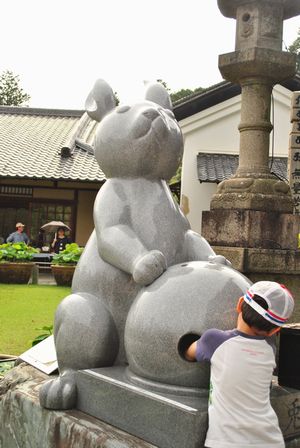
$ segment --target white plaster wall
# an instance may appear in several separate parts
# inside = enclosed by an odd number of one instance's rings
[[[179,123],[181,127],[185,142],[182,169],[182,178],[181,205],[184,210],[193,230],[201,233],[201,216],[203,210],[209,210],[211,197],[217,189],[217,184],[211,183],[204,183],[200,184],[197,174],[197,154],[200,152],[237,154],[239,149],[239,138],[238,125],[240,121],[241,97],[240,95],[214,106],[182,120]],[[291,129],[290,122],[290,110],[291,92],[278,84],[273,90],[274,102],[274,154],[278,156],[287,156],[288,150],[289,133]],[[272,138],[270,140],[270,153],[271,155]]]
[[[289,134],[291,131],[290,115],[291,109],[291,102],[292,92],[289,90],[279,85],[276,85],[273,90],[274,104],[274,147],[274,154],[277,156],[283,156],[287,157],[288,153],[289,139]],[[270,143],[270,154],[271,156],[272,136],[271,134]],[[272,112],[271,114],[271,122],[272,120]]]

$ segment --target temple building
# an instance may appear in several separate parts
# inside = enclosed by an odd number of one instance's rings
[[[182,168],[181,189],[181,205],[194,231],[201,232],[201,219],[202,211],[210,209],[211,196],[216,192],[218,183],[232,176],[238,165],[239,143],[239,134],[238,127],[241,117],[241,87],[226,80],[202,92],[186,97],[175,104],[174,111],[176,117],[180,124],[184,136],[185,146]],[[292,92],[300,90],[300,76],[296,75],[293,79],[275,85],[272,96],[271,119],[273,126],[270,139],[269,164],[272,172],[282,180],[287,180],[287,166],[289,142],[289,134],[291,130],[290,116]]]
[[[81,245],[85,244],[93,228],[93,204],[97,193],[105,181],[105,176],[98,164],[93,153],[93,141],[97,124],[82,110],[59,110],[18,107],[0,106],[0,242],[5,241],[8,235],[15,230],[16,222],[23,222],[26,226],[25,230],[33,245],[38,245],[41,237],[39,230],[42,225],[53,220],[62,221],[71,228],[71,239]],[[238,162],[239,140],[238,125],[240,118],[241,99],[240,86],[224,81],[202,92],[185,98],[176,103],[174,107],[175,115],[181,126],[185,142],[185,149],[182,168],[181,204],[194,230],[201,231],[201,210],[208,210],[211,198],[216,189],[218,183],[234,174]],[[290,126],[290,102],[291,92],[300,90],[300,76],[275,86],[273,93],[272,120],[274,124],[274,132],[270,147],[270,164],[275,174],[282,178],[287,178],[287,161]],[[178,184],[172,187],[173,193],[178,194]],[[45,243],[49,243],[50,235],[44,235]]]
[[[20,221],[26,225],[25,230],[29,236],[32,244],[37,246],[39,237],[39,230],[42,225],[53,220],[62,221],[70,227],[72,240],[78,242],[81,246],[85,244],[93,228],[92,211],[95,197],[99,189],[105,180],[105,176],[99,167],[89,144],[93,141],[95,129],[97,123],[89,118],[84,111],[39,109],[1,106],[0,111],[0,237],[4,242],[8,234],[15,230],[15,224]]]

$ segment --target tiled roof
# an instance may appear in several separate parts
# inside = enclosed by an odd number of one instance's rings
[[[46,179],[99,182],[105,180],[105,176],[101,170],[90,148],[94,137],[96,122],[92,120],[82,111],[38,109],[1,106],[0,111],[0,176],[4,177]],[[86,143],[86,147],[77,143],[78,139]]]
[[[223,81],[219,83],[203,90],[192,94],[179,100],[174,103],[173,111],[177,120],[179,121],[195,114],[215,105],[222,103],[222,102],[240,94],[241,90],[240,86],[227,81]],[[297,73],[293,78],[279,83],[291,91],[300,90],[300,77]]]
[[[200,182],[207,182],[218,183],[234,175],[238,166],[238,155],[203,153],[198,153],[197,158],[197,166],[198,178]],[[286,180],[287,176],[287,158],[281,157],[273,157],[273,163],[271,157],[269,164],[271,172],[281,179]]]

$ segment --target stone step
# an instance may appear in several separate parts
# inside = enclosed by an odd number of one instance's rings
[[[130,382],[126,373],[126,368],[118,367],[96,369],[80,371],[77,376],[78,396],[78,409],[102,420],[161,448],[198,448],[203,446],[207,427],[207,390],[204,397],[182,396],[173,396],[169,394],[147,390]]]

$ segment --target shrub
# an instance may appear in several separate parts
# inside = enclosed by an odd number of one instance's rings
[[[82,253],[84,248],[79,247],[77,243],[70,243],[72,244],[67,244],[65,249],[57,254],[54,255],[52,262],[52,264],[61,265],[75,265],[77,264]]]
[[[53,334],[53,325],[49,325],[51,326],[44,326],[41,328],[36,328],[36,330],[43,331],[43,333],[42,333],[35,337],[35,338],[32,342],[32,347],[47,338],[51,335]]]
[[[31,261],[34,255],[38,250],[30,246],[27,246],[23,241],[18,243],[7,243],[0,245],[0,262],[27,262]]]

